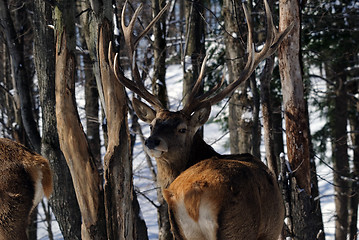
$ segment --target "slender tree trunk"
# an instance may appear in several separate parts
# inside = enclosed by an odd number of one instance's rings
[[[260,95],[255,76],[255,74],[252,74],[251,78],[249,79],[250,83],[250,86],[252,94],[252,107],[253,105],[252,112],[253,116],[251,120],[252,120],[252,130],[250,135],[251,137],[251,142],[250,147],[251,145],[250,153],[255,156],[259,158],[261,158],[260,148],[261,142],[261,126],[259,118],[260,106]]]
[[[351,179],[359,179],[359,103],[357,99],[356,102],[352,101],[349,108],[350,112],[349,117],[350,128],[351,134],[350,133],[351,138],[353,153],[353,168],[351,172]],[[358,228],[357,228],[359,193],[359,187],[357,182],[353,180],[351,188],[349,212],[350,213],[349,220],[349,240],[357,240]],[[350,86],[349,88],[353,89],[352,94],[356,94],[359,90],[359,85],[357,82],[357,86]]]
[[[272,118],[273,113],[271,105],[270,90],[270,82],[274,66],[274,56],[270,56],[266,61],[264,69],[260,78],[261,86],[260,84],[261,94],[262,109],[263,119],[264,143],[266,151],[266,155],[265,155],[268,167],[278,176],[279,172],[277,159],[275,155],[274,143],[273,130],[272,128],[273,124],[273,116]]]
[[[185,57],[183,66],[184,66],[183,94],[183,103],[185,104],[187,100],[187,97],[195,83],[199,75],[201,65],[205,56],[205,24],[202,18],[204,10],[203,5],[205,1],[199,0],[185,2],[186,20],[186,36]],[[203,87],[198,94],[201,94],[201,90],[203,93]]]
[[[75,195],[75,191],[72,182],[71,176],[65,159],[60,149],[56,125],[55,100],[55,66],[54,39],[53,30],[47,26],[52,22],[52,12],[51,7],[47,2],[40,0],[35,0],[33,4],[34,20],[33,24],[34,32],[34,42],[35,62],[40,91],[40,102],[42,109],[42,155],[49,159],[53,174],[54,190],[50,199],[50,203],[61,230],[64,239],[71,240],[81,239],[81,215]]]
[[[3,24],[3,30],[10,56],[11,60],[11,67],[15,85],[19,95],[19,99],[21,112],[21,117],[26,134],[32,147],[36,152],[41,153],[41,140],[37,125],[33,115],[32,103],[30,87],[31,80],[30,75],[26,72],[24,56],[23,54],[24,48],[22,44],[20,44],[12,18],[11,18],[7,0],[0,0],[0,19]]]
[[[96,161],[98,169],[102,169],[101,154],[100,130],[99,125],[100,127],[99,121],[100,123],[99,114],[99,96],[97,88],[96,79],[93,72],[92,63],[91,59],[89,54],[83,54],[83,71],[85,83],[85,101],[86,123],[86,132],[91,150]],[[85,45],[85,39],[83,39],[83,45]],[[83,48],[86,49],[87,47]]]
[[[271,83],[270,92],[270,96],[272,108],[272,116],[273,120],[272,125],[272,132],[274,141],[273,145],[274,149],[274,155],[279,167],[280,159],[280,154],[285,152],[284,151],[283,126],[282,103],[282,99],[274,89],[273,85]],[[278,79],[273,79],[272,82],[280,82],[280,81],[279,77]]]
[[[336,216],[337,214],[336,223],[336,239],[346,239],[347,235],[348,223],[348,205],[349,185],[346,178],[349,177],[349,165],[347,149],[347,129],[346,131],[347,123],[347,96],[346,89],[343,83],[342,89],[338,89],[338,94],[335,99],[335,124],[335,130],[334,128],[335,133],[333,153],[333,166],[335,171],[334,176],[335,203],[336,207]]]
[[[153,92],[159,99],[164,107],[168,107],[169,105],[168,99],[167,90],[165,79],[166,71],[166,38],[165,40],[166,32],[166,17],[162,16],[155,24],[153,28],[154,40],[154,46],[153,44],[154,50],[154,73],[152,79],[152,84]],[[165,0],[152,0],[152,17],[154,18],[162,9],[165,6],[166,2]]]
[[[305,190],[310,195],[310,172],[309,157],[308,128],[306,118],[306,114],[304,98],[304,92],[302,80],[302,72],[300,62],[300,16],[299,3],[293,0],[291,1],[280,1],[280,29],[284,29],[293,22],[296,23],[292,31],[289,35],[283,42],[279,48],[278,54],[279,56],[279,64],[281,77],[284,109],[286,129],[288,158],[291,164],[292,170],[296,169],[296,173],[295,173],[299,187]]]
[[[286,130],[288,159],[292,170],[290,189],[286,191],[286,199],[291,207],[289,217],[292,223],[290,236],[300,239],[316,239],[319,232],[323,231],[322,227],[321,216],[317,216],[316,205],[311,195],[311,182],[309,145],[310,135],[308,121],[302,78],[302,71],[300,61],[300,25],[301,27],[299,2],[294,0],[284,1],[281,0],[279,4],[280,10],[280,21],[279,25],[280,29],[284,29],[294,22],[295,24],[292,31],[282,43],[278,51],[280,71],[282,86],[284,113]]]
[[[332,151],[333,167],[334,171],[333,174],[335,197],[336,216],[335,223],[335,235],[336,239],[346,239],[348,231],[348,218],[349,184],[347,180],[350,172],[349,166],[347,138],[348,105],[348,101],[346,85],[345,67],[340,62],[335,62],[327,67],[326,68],[326,73],[328,78],[335,83],[334,90],[335,95],[333,101],[334,107],[332,114],[330,115],[330,119],[332,131]],[[331,94],[329,97],[333,98]]]
[[[253,99],[249,98],[250,80],[249,80],[239,86],[237,90],[233,94],[229,102],[229,113],[228,122],[230,133],[230,145],[231,153],[239,153],[250,152],[259,155],[259,148],[254,147],[253,143],[259,143],[253,137],[254,129],[256,129],[253,122],[255,115],[255,107],[253,104]],[[229,82],[236,81],[245,65],[244,59],[246,46],[244,37],[246,32],[247,32],[245,22],[243,21],[244,17],[241,2],[237,1],[225,0],[223,2],[222,13],[224,17],[224,23],[226,31],[224,35],[227,64],[228,70]],[[255,133],[258,134],[258,129]],[[252,84],[252,87],[256,86]]]
[[[165,79],[166,69],[166,38],[165,40],[166,32],[166,17],[162,16],[160,20],[156,22],[153,28],[154,40],[154,73],[152,79],[152,84],[153,92],[159,99],[164,107],[167,108],[169,104]],[[162,191],[160,189],[157,193],[157,199],[159,203],[159,206],[157,210],[158,215],[159,235],[159,240],[163,240],[172,239],[172,234],[171,234],[169,218],[168,213],[168,207],[162,195]],[[161,0],[152,0],[152,17],[155,17],[165,5],[167,1]]]

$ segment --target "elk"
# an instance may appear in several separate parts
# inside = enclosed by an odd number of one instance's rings
[[[48,160],[37,154],[31,151],[24,146],[16,142],[4,138],[0,138],[0,240],[10,240],[27,239],[26,229],[28,225],[29,216],[32,211],[45,195],[48,199],[52,191],[52,175]]]
[[[126,4],[123,9],[121,23],[125,41],[131,64],[132,78],[128,78],[118,66],[118,54],[113,54],[110,42],[109,51],[109,61],[116,77],[123,85],[143,99],[147,101],[148,105],[137,98],[133,98],[132,103],[135,111],[139,118],[150,125],[151,132],[145,143],[146,152],[156,159],[158,171],[158,181],[168,205],[172,232],[175,239],[248,239],[277,239],[280,234],[283,225],[284,209],[282,198],[275,176],[262,161],[249,154],[223,155],[218,153],[202,139],[197,131],[208,120],[212,106],[231,94],[241,83],[247,80],[261,61],[275,52],[281,42],[292,28],[292,25],[280,33],[273,24],[272,16],[267,1],[264,0],[267,26],[267,35],[265,43],[261,51],[257,52],[254,46],[251,19],[245,6],[243,4],[248,30],[248,57],[247,62],[239,78],[235,81],[223,88],[223,80],[212,89],[202,95],[198,96],[198,92],[204,76],[206,57],[203,62],[199,76],[190,93],[186,104],[178,111],[171,111],[163,107],[159,99],[145,88],[136,62],[135,49],[140,39],[147,33],[163,12],[159,13],[142,33],[136,39],[133,33],[134,25],[142,6],[138,7],[127,27],[124,18]]]

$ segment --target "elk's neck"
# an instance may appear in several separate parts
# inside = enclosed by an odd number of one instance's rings
[[[193,143],[191,147],[190,156],[187,162],[186,169],[192,166],[201,161],[215,156],[218,157],[221,155],[215,151],[212,147],[205,142],[199,132],[198,132],[194,135],[193,142]]]
[[[183,151],[183,154],[175,156],[160,157],[156,159],[157,163],[158,173],[158,182],[161,188],[164,189],[168,187],[175,179],[180,173],[184,171],[188,168],[203,160],[216,156],[219,158],[220,154],[216,152],[213,148],[204,141],[198,132],[194,136],[193,141],[191,145],[187,151]]]

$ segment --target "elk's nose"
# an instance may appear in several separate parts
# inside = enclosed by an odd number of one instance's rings
[[[145,145],[150,149],[154,149],[160,145],[161,140],[157,138],[149,137],[149,138],[145,140]]]

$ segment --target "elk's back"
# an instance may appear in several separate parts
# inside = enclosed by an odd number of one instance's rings
[[[282,229],[284,214],[284,209],[282,199],[276,179],[265,165],[259,160],[249,155],[236,155],[239,160],[229,159],[235,156],[226,156],[221,159],[215,157],[198,163],[185,171],[175,179],[168,189],[164,190],[164,196],[169,205],[172,228],[178,239],[277,239]]]

